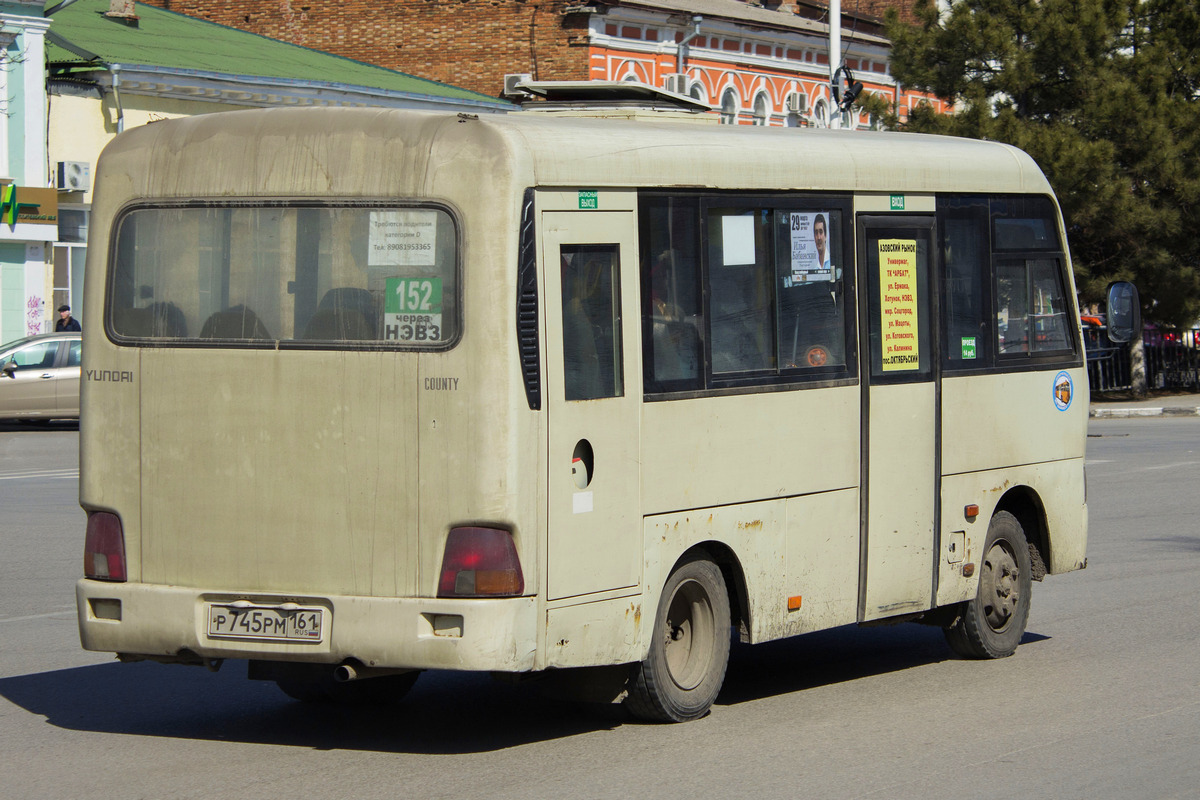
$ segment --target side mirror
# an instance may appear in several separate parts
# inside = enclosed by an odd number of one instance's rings
[[[6,376],[10,378],[15,378],[16,365],[14,361],[10,359],[9,361],[0,366],[0,371]]]
[[[1109,339],[1117,343],[1131,342],[1140,335],[1142,326],[1139,293],[1132,283],[1121,281],[1110,284],[1107,293],[1107,315],[1106,322]]]

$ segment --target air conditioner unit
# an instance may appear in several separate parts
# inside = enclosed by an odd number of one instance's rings
[[[79,192],[88,191],[90,187],[90,164],[86,162],[66,161],[57,163],[57,186],[60,192]]]
[[[683,95],[687,95],[688,83],[686,74],[680,73],[674,73],[665,75],[665,89],[670,92]]]
[[[787,96],[786,101],[786,109],[789,114],[803,114],[807,113],[807,96],[800,94],[792,94]]]
[[[508,98],[523,98],[528,99],[529,93],[521,89],[522,85],[532,81],[532,75],[528,73],[504,74],[504,81],[503,85],[502,96]]]

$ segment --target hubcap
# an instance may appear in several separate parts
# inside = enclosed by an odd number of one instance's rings
[[[1001,631],[1009,624],[1020,600],[1019,571],[1015,558],[1005,543],[995,542],[984,559],[981,581],[980,597],[982,598],[985,616],[990,627],[996,631]]]
[[[712,656],[714,631],[715,627],[712,608],[704,588],[694,581],[687,581],[677,587],[670,604],[664,626],[664,655],[671,678],[676,685],[685,690],[693,689],[703,680]]]

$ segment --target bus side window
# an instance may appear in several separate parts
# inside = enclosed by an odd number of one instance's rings
[[[1027,326],[1028,317],[1027,288],[1024,265],[997,265],[997,284],[998,306],[997,315],[999,354],[1004,355],[1029,353]]]
[[[709,211],[708,226],[712,367],[713,374],[749,372],[773,369],[775,365],[773,266],[770,262],[770,213],[758,208],[714,208]]]
[[[696,323],[696,315],[689,315],[680,303],[673,279],[678,270],[675,264],[675,253],[666,251],[659,256],[651,270],[650,312],[648,323],[651,327],[653,381],[657,384],[682,381],[690,383],[700,377],[702,364],[701,341]]]
[[[776,281],[779,297],[778,361],[781,369],[810,369],[845,365],[844,293],[842,285],[841,230],[841,213],[835,210],[821,211],[786,209],[776,211]]]
[[[1032,310],[1031,326],[1033,333],[1033,348],[1035,352],[1070,350],[1072,346],[1070,337],[1067,331],[1068,307],[1065,292],[1059,280],[1060,272],[1058,262],[1052,258],[1029,261]]]
[[[999,196],[990,198],[993,235],[991,240],[995,279],[998,357],[1034,357],[1055,355],[1071,359],[1075,350],[1075,337],[1070,331],[1071,306],[1063,272],[1065,254],[1058,236],[1055,208],[1050,198],[1038,196]]]
[[[1067,330],[1067,301],[1059,277],[1058,261],[1054,259],[1030,259],[997,264],[997,276],[999,351],[1001,355],[1059,352],[1072,350],[1072,342]]]
[[[581,400],[623,396],[618,266],[619,262],[618,245],[562,245],[560,262],[562,282],[563,341],[565,392],[566,400]]]
[[[940,199],[939,212],[944,266],[942,300],[942,322],[945,338],[943,357],[946,369],[959,370],[985,368],[993,365],[992,354],[990,282],[987,278],[990,266],[987,220],[988,207],[986,198],[972,197],[956,198]]]
[[[849,234],[847,198],[819,197],[748,198],[728,196],[649,195],[643,198],[640,228],[644,389],[647,396],[698,390],[716,390],[832,378],[848,375],[854,358],[845,308],[853,269],[846,271],[845,251]]]
[[[704,324],[700,285],[698,203],[695,198],[667,197],[650,197],[645,200],[641,235],[644,242],[642,268],[644,386],[647,392],[677,391],[702,388],[704,379],[703,332]]]

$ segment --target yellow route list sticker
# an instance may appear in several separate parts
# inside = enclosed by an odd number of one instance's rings
[[[916,240],[888,239],[879,241],[882,348],[882,371],[917,370],[920,363],[918,327]]]

